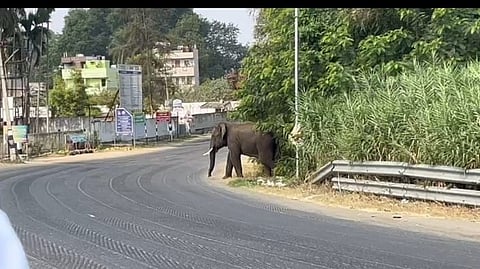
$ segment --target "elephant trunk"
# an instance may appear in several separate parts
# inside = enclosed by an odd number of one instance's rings
[[[210,160],[208,172],[208,177],[210,177],[215,165],[216,154],[216,150],[215,150],[211,148],[213,150],[210,150]]]

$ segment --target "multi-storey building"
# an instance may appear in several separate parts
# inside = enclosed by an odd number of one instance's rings
[[[194,46],[179,46],[173,50],[163,56],[166,63],[166,69],[162,72],[162,76],[167,76],[168,80],[170,80],[181,89],[184,88],[190,88],[194,86],[198,86],[200,84],[199,71],[199,54],[198,49]]]
[[[119,86],[118,71],[114,65],[110,66],[110,61],[106,60],[104,56],[86,56],[79,54],[74,57],[62,57],[61,61],[62,67],[62,77],[65,82],[67,87],[73,86],[72,70],[81,70],[81,75],[87,88],[86,89],[87,94],[91,95],[106,90],[117,90]]]

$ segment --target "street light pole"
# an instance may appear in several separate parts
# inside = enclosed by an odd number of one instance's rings
[[[50,51],[49,46],[49,34],[50,36],[49,28],[50,20],[48,20],[47,23],[47,34],[46,39],[47,37],[46,44],[47,53],[46,56],[47,71],[46,82],[46,114],[47,112],[46,119],[46,132],[49,133],[50,106],[49,105],[49,87],[50,87],[49,83],[49,79],[52,78],[53,80],[53,77],[50,71],[49,62],[49,55]]]
[[[298,127],[299,110],[298,107],[298,8],[295,8],[295,127]],[[295,144],[296,152],[295,162],[296,170],[296,178],[299,179],[299,147],[298,143]]]

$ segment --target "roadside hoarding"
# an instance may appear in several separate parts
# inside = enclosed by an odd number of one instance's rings
[[[119,77],[119,84],[120,106],[130,111],[142,111],[143,109],[142,79],[142,69],[140,65],[134,65],[120,64],[117,66]]]

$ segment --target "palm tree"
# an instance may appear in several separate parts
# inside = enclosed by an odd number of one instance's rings
[[[44,25],[49,23],[51,14],[54,10],[54,8],[37,8],[35,13],[31,13],[25,14],[19,18],[19,23],[21,27],[21,37],[23,41],[23,49],[26,53],[25,58],[27,66],[25,70],[27,79],[27,84],[33,73],[33,69],[39,65],[41,56],[49,49],[46,47],[47,41],[50,35],[49,29],[44,26]],[[29,123],[31,101],[30,94],[30,90],[26,90],[26,99],[24,113],[24,118],[26,123]]]
[[[155,70],[155,65],[158,65],[153,57],[152,52],[157,42],[163,39],[162,33],[157,29],[162,25],[158,19],[158,12],[165,12],[165,10],[159,10],[148,8],[132,8],[128,9],[117,10],[117,14],[120,20],[123,20],[125,23],[117,32],[114,37],[110,49],[110,53],[115,62],[123,63],[127,62],[142,65],[144,77],[143,82],[143,96],[148,96],[148,100],[149,112],[153,113],[156,109],[154,98],[153,82],[154,78],[153,74]]]
[[[18,30],[18,17],[25,14],[24,8],[0,8],[0,71],[2,94],[2,108],[6,110],[4,110],[5,119],[4,119],[7,123],[7,128],[10,129],[11,122],[7,108],[8,106],[7,98],[8,94],[7,89],[6,73],[5,64],[7,60],[5,57],[8,52],[8,47],[15,35]]]
[[[13,36],[16,31],[18,28],[18,18],[24,16],[26,11],[22,8],[0,8],[0,30],[1,35],[0,40],[4,40],[9,37]]]
[[[28,79],[31,75],[33,67],[38,66],[41,56],[46,48],[46,41],[49,33],[44,24],[49,22],[51,13],[54,11],[54,8],[37,8],[35,12],[30,12],[27,14],[24,8],[0,8],[0,45],[1,43],[0,56],[2,70],[0,70],[2,77],[6,77],[4,73],[8,68],[9,72],[28,78],[25,82],[28,86]],[[23,104],[23,113],[24,123],[28,124],[30,112],[30,92],[27,86],[27,90],[24,94],[25,98]],[[7,97],[6,84],[2,86],[2,97]],[[15,63],[7,68],[5,66],[7,58]]]
[[[46,49],[46,41],[50,34],[48,29],[43,25],[49,23],[50,18],[51,14],[54,10],[54,8],[37,8],[36,13],[28,13],[28,15],[21,18],[19,22],[22,27],[23,34],[26,40],[26,50],[28,54],[27,59],[28,64],[29,62],[28,74],[30,75],[33,67],[38,66],[40,57]]]

